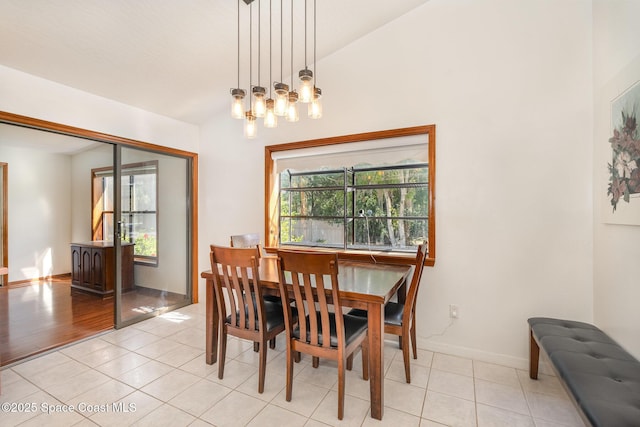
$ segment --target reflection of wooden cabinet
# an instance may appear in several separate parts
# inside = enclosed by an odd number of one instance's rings
[[[100,241],[94,241],[85,243],[71,243],[71,251],[72,267],[71,271],[72,281],[72,290],[80,290],[96,294],[105,297],[113,296],[115,285],[115,250],[112,242]],[[134,243],[122,243],[122,291],[125,292],[133,289],[134,283],[133,272],[134,250]]]

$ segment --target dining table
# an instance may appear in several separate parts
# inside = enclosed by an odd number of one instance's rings
[[[369,263],[346,260],[338,260],[338,272],[339,294],[343,306],[352,308],[365,309],[368,313],[369,370],[371,417],[379,420],[383,418],[384,398],[384,306],[395,294],[401,302],[406,296],[406,280],[412,270],[412,265]],[[214,289],[214,278],[212,270],[201,272],[201,277],[206,280],[206,364],[216,363],[220,323]],[[277,265],[277,257],[273,256],[260,257],[259,266],[259,279],[264,293],[277,295],[279,287],[279,275]]]

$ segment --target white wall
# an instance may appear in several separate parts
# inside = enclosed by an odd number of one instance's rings
[[[90,130],[193,152],[198,151],[198,127],[123,104],[28,74],[0,65],[0,110]]]
[[[92,181],[91,169],[109,166],[113,164],[113,146],[110,144],[100,144],[88,150],[75,154],[71,158],[71,205],[71,218],[72,222],[71,229],[70,241],[74,243],[81,243],[91,241],[92,237],[91,210],[93,206],[91,189]]]
[[[604,223],[603,210],[609,208],[606,204],[606,164],[611,161],[608,141],[610,129],[608,117],[610,101],[631,84],[640,80],[640,27],[636,19],[640,14],[640,0],[594,0],[594,92],[596,103],[596,123],[594,143],[595,160],[594,165],[594,211],[595,215],[594,222],[594,310],[595,322],[636,357],[640,359],[640,311],[637,306],[640,299],[640,226],[618,225]]]
[[[8,265],[10,282],[15,282],[68,273],[70,264],[69,238],[71,225],[70,198],[70,157],[62,154],[54,154],[32,149],[3,145],[4,141],[0,141],[0,160],[8,164],[8,205],[10,209],[8,216],[9,254]]]
[[[318,62],[319,86],[323,89],[324,117],[317,123],[304,118],[297,124],[282,123],[275,131],[260,127],[258,140],[247,141],[242,136],[241,122],[232,120],[225,111],[202,127],[200,158],[200,268],[208,266],[206,246],[210,243],[227,243],[229,233],[263,231],[263,145],[426,124],[437,124],[437,180],[436,184],[437,258],[435,267],[426,269],[419,298],[418,331],[420,347],[525,367],[528,341],[526,318],[533,316],[553,316],[591,321],[593,317],[592,248],[592,96],[591,1],[432,0],[421,7]],[[449,327],[448,305],[458,304],[461,317]]]

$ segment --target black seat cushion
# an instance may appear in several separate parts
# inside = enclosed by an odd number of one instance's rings
[[[402,326],[402,321],[404,310],[404,304],[393,302],[388,302],[384,308],[385,323],[393,325]],[[359,309],[353,309],[348,312],[348,315],[355,316],[363,317],[367,318],[367,311]]]
[[[343,315],[345,331],[345,337],[346,345],[348,345],[358,336],[367,329],[367,319],[362,317],[345,314]],[[333,347],[337,347],[338,343],[336,330],[335,313],[329,313],[330,329],[330,345]],[[298,339],[300,339],[300,329],[298,323],[293,330],[293,336]],[[307,337],[310,337],[309,315],[306,316],[307,333]],[[321,321],[320,313],[316,311],[318,325],[320,325]],[[318,338],[319,345],[323,344],[322,334]],[[306,342],[311,342],[308,338]]]
[[[588,420],[595,426],[640,426],[640,363],[606,334],[593,325],[581,322],[547,318],[530,318],[529,324],[534,335],[555,367],[558,374],[565,383]]]
[[[266,327],[267,330],[271,330],[276,328],[284,324],[284,314],[282,306],[279,302],[276,303],[264,300],[264,306],[265,310],[264,312]],[[256,326],[256,330],[258,330],[257,317],[257,309],[255,310]],[[231,324],[231,314],[226,319],[226,323]],[[246,320],[248,326],[248,319],[249,313],[247,308],[246,313]],[[239,311],[236,314],[236,320],[239,321],[240,315]]]

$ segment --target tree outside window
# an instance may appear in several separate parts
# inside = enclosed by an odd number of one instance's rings
[[[391,166],[362,166],[346,167],[339,170],[298,171],[286,170],[280,174],[280,244],[363,250],[375,249],[380,251],[407,252],[415,251],[418,245],[428,238],[428,179],[429,175],[428,164],[415,163]]]

